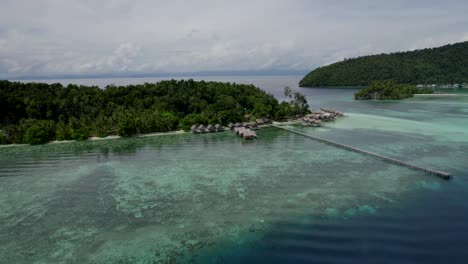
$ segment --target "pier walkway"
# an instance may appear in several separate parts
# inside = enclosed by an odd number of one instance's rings
[[[343,144],[335,142],[325,139],[319,137],[313,136],[282,127],[273,124],[274,127],[296,134],[330,145],[347,150],[363,154],[369,156],[377,158],[390,163],[406,167],[412,169],[420,171],[440,177],[444,179],[448,180],[452,177],[449,173],[441,171],[437,171],[430,169],[421,167],[414,165],[395,159],[388,157],[372,152],[364,150]]]

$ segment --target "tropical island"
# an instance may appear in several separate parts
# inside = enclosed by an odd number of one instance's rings
[[[55,140],[85,140],[91,137],[105,137],[110,135],[129,136],[146,133],[175,131],[179,129],[188,130],[193,124],[206,124],[210,123],[227,124],[231,122],[242,122],[247,114],[255,119],[265,117],[279,120],[292,116],[310,113],[305,96],[299,93],[293,93],[289,90],[289,101],[280,103],[271,95],[253,85],[230,83],[195,81],[191,79],[178,81],[173,80],[137,85],[119,86],[109,85],[103,89],[96,86],[70,85],[65,87],[61,84],[27,83],[0,81],[0,144],[18,143],[23,144],[40,144]]]
[[[461,42],[440,47],[404,52],[366,56],[350,59],[339,62],[313,70],[302,79],[299,84],[302,87],[331,86],[367,86],[376,81],[381,81],[390,80],[396,83],[404,84],[423,85],[440,85],[468,83],[468,42]]]
[[[432,94],[433,90],[429,88],[419,88],[414,85],[408,84],[399,84],[393,81],[375,81],[369,86],[354,94],[354,98],[357,100],[366,100],[370,99],[387,100],[397,100],[409,98],[414,96],[414,94]]]

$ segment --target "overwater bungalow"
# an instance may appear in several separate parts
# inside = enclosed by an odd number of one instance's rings
[[[233,131],[239,136],[246,139],[252,139],[257,137],[256,133],[253,131],[245,127],[234,127]]]
[[[251,130],[258,130],[259,128],[257,122],[252,122],[248,124],[250,125],[249,126]]]
[[[216,124],[215,127],[214,126],[216,132],[220,132],[224,131],[224,127],[219,124]]]
[[[206,128],[207,132],[215,132],[215,130],[214,125],[213,127],[210,123]]]
[[[236,127],[235,129],[234,127],[234,132],[239,135],[242,136],[243,131],[247,130],[246,129],[245,127]]]
[[[250,130],[244,130],[242,134],[242,137],[245,139],[252,139],[257,138],[257,136],[255,132]]]
[[[310,125],[316,127],[320,127],[321,125],[321,121],[319,120],[311,120],[309,123]]]
[[[197,126],[196,125],[192,125],[190,129],[193,134],[194,132],[194,134],[198,133]]]
[[[335,109],[321,108],[321,111],[331,114],[336,117],[337,116],[344,116],[344,113],[340,112]]]
[[[238,122],[234,124],[234,127],[242,127],[242,124]]]
[[[229,123],[227,127],[231,130],[233,130],[235,126],[234,125],[233,123]]]
[[[302,124],[305,126],[313,126],[317,127],[321,125],[321,121],[317,119],[314,119],[310,117],[307,116],[301,119],[302,120]]]
[[[198,133],[206,133],[207,131],[206,127],[204,125],[200,125],[197,129]]]
[[[243,137],[243,134],[249,129],[244,128],[240,128],[242,129],[239,129],[238,134],[239,136]]]

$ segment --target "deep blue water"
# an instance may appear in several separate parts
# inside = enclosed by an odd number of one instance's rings
[[[435,263],[468,263],[468,207],[466,203],[466,189],[459,186],[447,184],[442,191],[428,194],[415,193],[406,198],[411,199],[408,204],[395,206],[377,214],[339,220],[325,219],[316,219],[306,223],[298,222],[278,223],[274,231],[265,235],[260,243],[254,247],[236,252],[229,252],[221,257],[226,263]]]

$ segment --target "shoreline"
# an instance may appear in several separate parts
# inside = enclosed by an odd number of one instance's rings
[[[160,132],[156,132],[144,134],[141,134],[133,136],[134,137],[138,138],[151,137],[159,136],[176,135],[189,133],[182,130],[176,130],[178,131]],[[80,142],[92,141],[112,140],[124,138],[133,138],[131,137],[123,137],[116,135],[109,135],[111,136],[101,137],[90,137],[86,140]],[[79,142],[81,141],[73,140],[61,140],[63,141],[54,140],[41,145],[63,144],[78,142]],[[32,145],[26,144],[7,144],[5,145],[0,145],[0,148],[15,147],[30,146]]]
[[[175,130],[177,131],[161,132],[156,132],[141,134],[136,135],[132,137],[124,137],[116,135],[112,135],[104,137],[90,137],[86,140],[82,141],[72,140],[64,140],[60,141],[56,140],[47,142],[48,143],[40,144],[38,145],[43,145],[64,144],[78,142],[94,141],[113,140],[119,139],[138,138],[152,137],[161,136],[167,136],[187,134],[192,132],[187,132],[183,130]],[[0,145],[0,148],[16,147],[33,146],[28,144],[8,144],[4,145]],[[273,125],[288,125],[297,124],[297,122],[289,121],[281,122],[273,121]],[[260,127],[269,127],[272,125],[264,125]],[[229,130],[224,130],[227,131]]]
[[[190,131],[176,130],[177,131],[159,132],[155,132],[142,134],[138,134],[131,137],[124,137],[116,135],[111,135],[104,137],[95,137],[97,136],[90,137],[86,140],[80,142],[92,141],[112,140],[126,138],[139,138],[152,137],[161,136],[180,135],[184,134],[191,133]],[[274,121],[270,124],[259,125],[259,127],[266,127],[286,125],[297,125],[299,120],[288,120],[286,121]],[[38,145],[61,144],[79,142],[78,140],[64,140],[60,141],[58,140],[54,140],[43,144]],[[0,148],[14,147],[29,146],[33,145],[27,144],[8,144],[4,145],[0,144]],[[226,128],[225,131],[229,131]]]
[[[464,94],[462,93],[463,94],[456,93],[458,94],[452,93],[439,93],[437,94],[414,94],[414,96],[468,96],[468,94]]]
[[[175,130],[177,131],[161,132],[155,132],[135,135],[131,137],[124,137],[116,135],[111,135],[104,137],[90,137],[86,140],[82,141],[74,140],[63,140],[61,141],[55,140],[42,144],[38,145],[43,145],[64,144],[78,142],[94,141],[113,140],[119,139],[138,138],[153,137],[160,136],[164,136],[179,135],[191,133],[190,131],[187,132],[183,130]],[[286,121],[272,121],[272,125],[263,125],[258,127],[269,127],[279,125],[279,126],[284,125],[297,125],[298,123],[297,121],[290,120]],[[1,145],[0,143],[0,148],[16,147],[33,146],[29,144],[11,144]],[[224,130],[227,131],[229,130]]]

